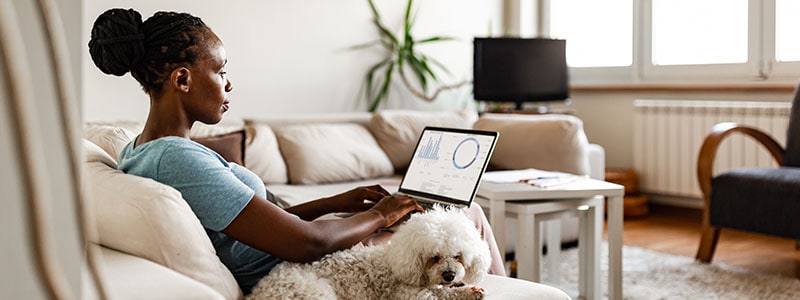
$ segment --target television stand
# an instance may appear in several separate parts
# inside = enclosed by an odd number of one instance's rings
[[[526,106],[524,102],[503,102],[487,101],[483,107],[479,107],[479,113],[505,113],[528,114],[565,114],[574,115],[574,109],[566,108],[552,108],[546,102],[534,103],[528,102]],[[569,99],[563,102],[569,105]],[[534,106],[533,104],[539,104]]]
[[[523,114],[529,114],[533,115],[540,114],[561,114],[574,115],[574,109],[565,109],[560,108],[558,109],[554,109],[547,107],[539,107],[536,109],[529,109],[513,110],[506,113]]]

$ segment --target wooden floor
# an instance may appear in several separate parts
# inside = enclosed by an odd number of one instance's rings
[[[699,242],[701,218],[701,211],[696,209],[684,208],[669,206],[651,205],[649,214],[644,217],[626,218],[624,222],[623,244],[644,248],[659,252],[690,257],[694,258]],[[777,274],[786,277],[800,278],[800,250],[795,250],[795,241],[728,229],[722,229],[716,252],[711,263],[719,263],[744,268],[758,273]]]

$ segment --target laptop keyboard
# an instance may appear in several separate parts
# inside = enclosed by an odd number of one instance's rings
[[[423,201],[418,201],[418,204],[423,207],[423,209],[427,211],[428,210],[433,209],[434,203],[435,202]]]

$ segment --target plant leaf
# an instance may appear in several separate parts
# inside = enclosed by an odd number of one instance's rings
[[[381,101],[388,95],[388,91],[390,86],[392,74],[395,64],[389,64],[385,74],[384,81],[380,90],[378,94],[375,96],[369,109],[370,112],[374,112],[377,108]]]
[[[425,64],[416,57],[412,55],[408,57],[408,61],[411,66],[414,73],[419,81],[422,88],[424,92],[427,92],[428,82],[427,74],[429,74],[425,69]],[[435,75],[433,78],[435,79]]]
[[[433,42],[440,41],[447,41],[456,40],[456,38],[450,37],[434,36],[436,37],[432,37],[420,40],[415,41],[416,44],[420,44]]]
[[[405,26],[404,31],[407,39],[410,38],[410,32],[413,24],[411,16],[411,11],[413,0],[408,0],[404,18],[404,22]]]
[[[422,56],[426,58],[426,60],[430,62],[431,64],[435,65],[439,68],[445,72],[449,75],[453,75],[446,66],[437,60],[426,56],[421,54]]]
[[[348,47],[348,50],[357,50],[369,48],[374,46],[383,44],[383,41],[379,39],[380,40],[376,40],[369,42]]]
[[[378,28],[380,33],[387,37],[391,40],[394,45],[399,44],[397,39],[386,26],[382,23],[382,19],[380,14],[377,10],[372,0],[368,0],[371,10],[373,14],[373,22]]]
[[[382,67],[391,62],[391,59],[387,59],[378,63],[371,67],[367,74],[366,78],[366,82],[367,86],[366,89],[366,93],[367,99],[371,99],[372,97],[373,91],[374,73]]]

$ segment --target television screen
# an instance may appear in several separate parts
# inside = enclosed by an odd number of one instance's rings
[[[551,101],[565,101],[569,98],[568,75],[568,70],[566,62],[566,40],[535,38],[474,38],[473,90],[474,98],[478,100],[506,102],[516,102],[518,109],[523,102]]]

